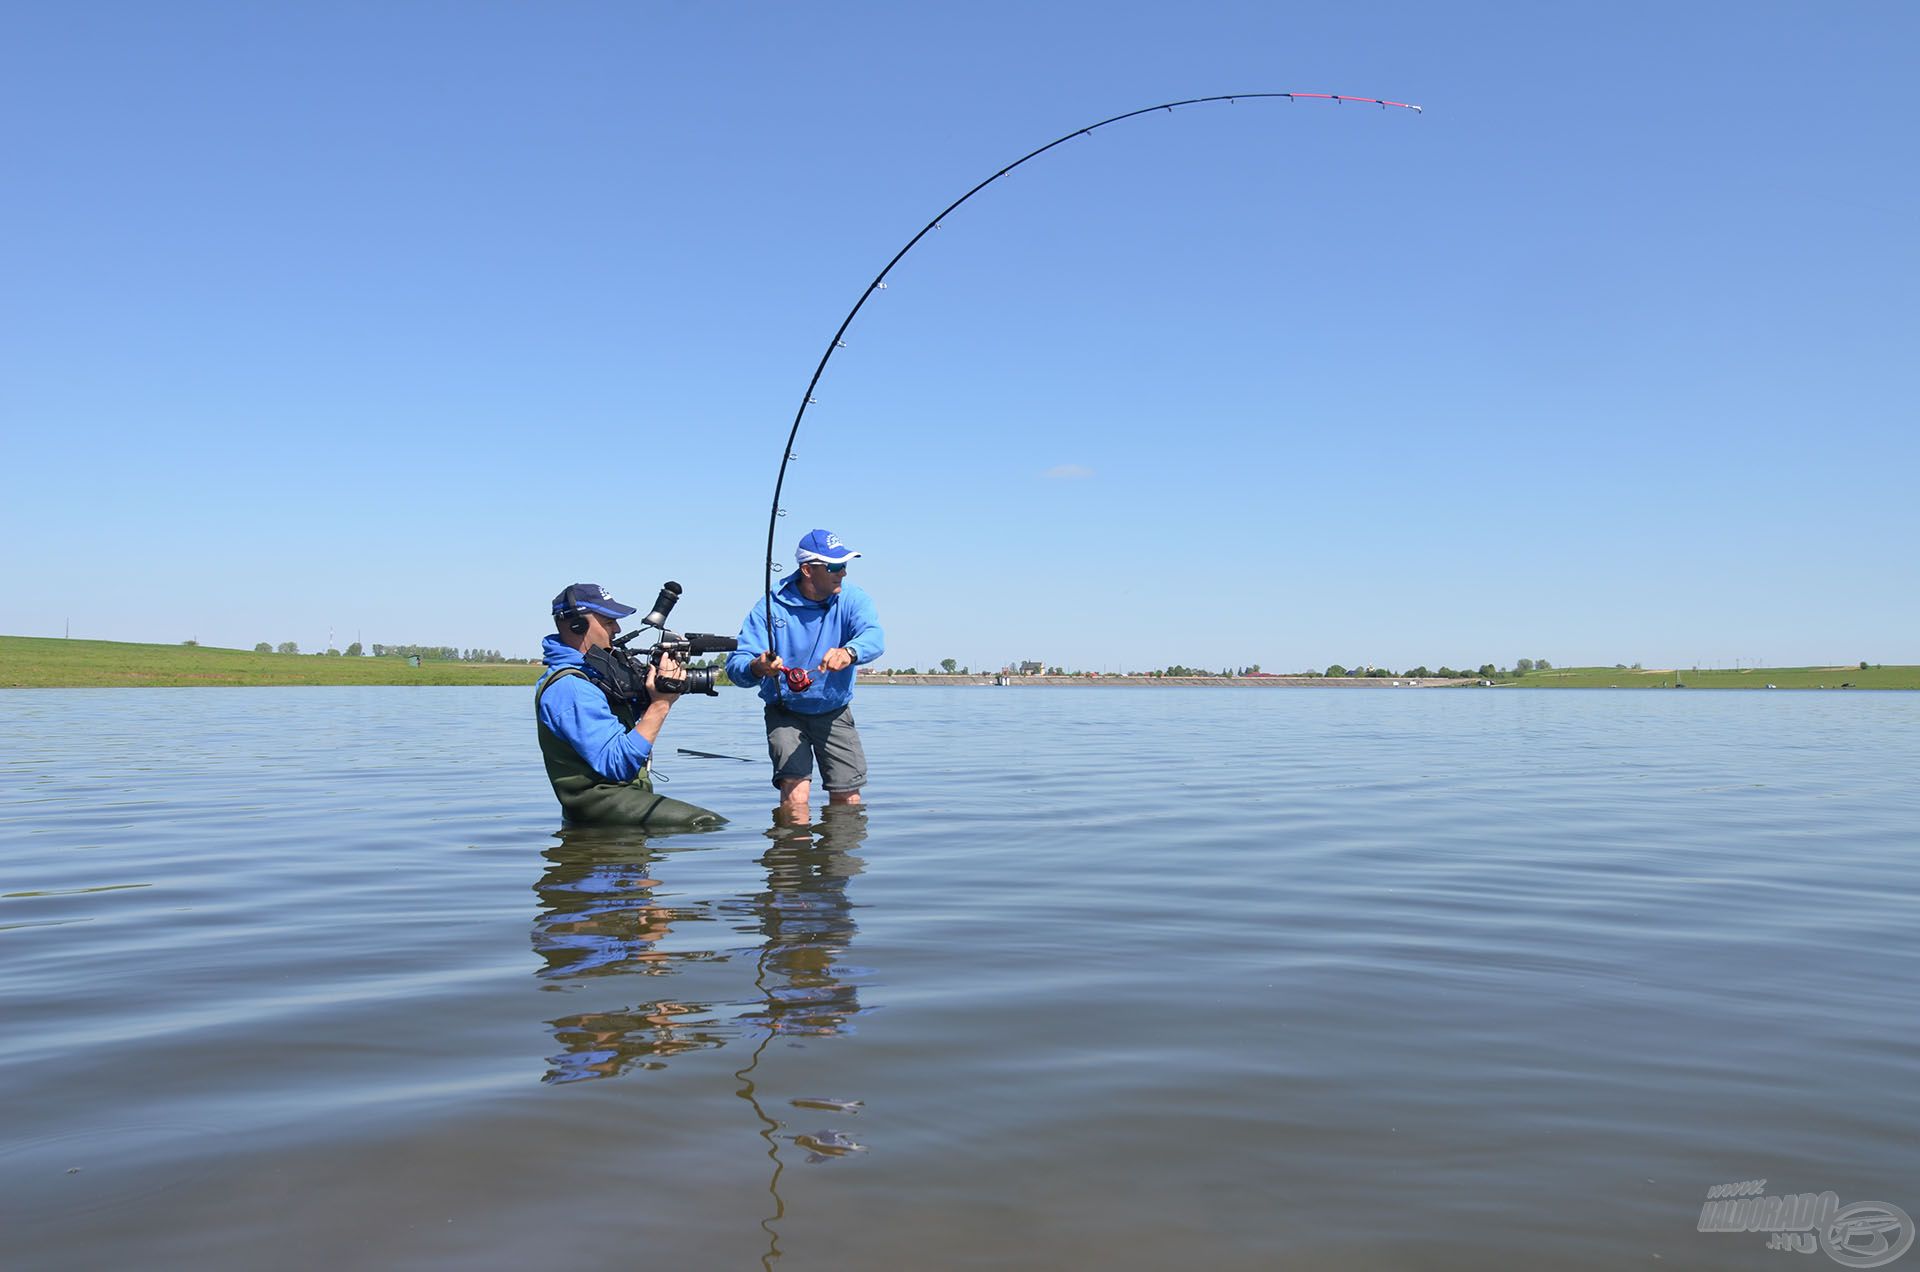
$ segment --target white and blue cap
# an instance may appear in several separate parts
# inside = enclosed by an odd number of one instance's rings
[[[552,612],[555,616],[576,611],[587,611],[616,619],[623,619],[637,612],[634,608],[617,602],[606,589],[597,584],[577,583],[566,588],[553,599]]]
[[[862,555],[843,544],[837,536],[824,529],[815,529],[810,531],[800,540],[796,555],[796,563],[801,564],[820,562],[830,564],[840,564]]]

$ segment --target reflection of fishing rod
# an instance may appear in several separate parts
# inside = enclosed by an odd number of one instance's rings
[[[783,452],[772,500],[766,550],[765,609],[769,647],[773,645],[772,590],[774,539],[777,521],[783,512],[779,505],[788,464],[797,457],[792,450],[808,406],[814,404],[813,392],[834,352],[845,345],[841,339],[873,292],[887,288],[885,280],[894,266],[932,230],[940,226],[944,218],[976,194],[1016,168],[1063,143],[1114,123],[1159,111],[1171,112],[1178,107],[1225,101],[1231,103],[1243,99],[1325,100],[1338,104],[1349,102],[1421,112],[1421,107],[1397,101],[1321,93],[1261,92],[1186,99],[1138,109],[1074,130],[1026,154],[974,186],[931,219],[891,259],[867,287],[840,324],[817,365],[799,405]]]
[[[758,1135],[766,1144],[768,1157],[774,1164],[768,1187],[774,1206],[773,1213],[760,1221],[760,1228],[769,1235],[769,1248],[761,1260],[763,1269],[768,1272],[781,1255],[778,1232],[774,1225],[785,1217],[785,1203],[777,1188],[784,1169],[776,1136],[781,1123],[767,1114],[757,1098],[757,1088],[751,1076],[759,1064],[763,1053],[779,1030],[769,1027],[754,1050],[748,1064],[732,1075],[743,1085],[734,1094],[748,1102],[761,1126]],[[771,996],[766,987],[765,980],[768,945],[763,945],[756,958],[754,980],[756,991],[771,1002]]]
[[[753,1075],[772,1040],[780,1032],[778,1018],[773,1009],[775,997],[767,984],[768,960],[775,948],[773,921],[770,917],[763,925],[767,939],[756,952],[753,981],[756,994],[768,1004],[768,1025],[747,1064],[732,1075],[742,1084],[734,1094],[748,1103],[761,1126],[757,1134],[765,1142],[767,1158],[773,1163],[768,1189],[773,1201],[773,1212],[760,1221],[760,1227],[769,1237],[769,1246],[761,1260],[763,1272],[769,1272],[781,1256],[778,1231],[775,1225],[785,1218],[785,1202],[779,1191],[779,1184],[785,1167],[780,1155],[777,1133],[783,1124],[768,1115],[759,1100]],[[770,871],[769,890],[773,886]]]
[[[770,1240],[761,1265],[768,1272],[781,1256],[777,1226],[786,1216],[786,1205],[779,1188],[785,1165],[780,1152],[781,1138],[812,1149],[808,1162],[861,1147],[845,1141],[829,1144],[836,1134],[830,1131],[814,1136],[781,1136],[782,1123],[767,1112],[759,1097],[755,1074],[771,1041],[783,1033],[781,995],[769,982],[770,964],[778,956],[809,944],[809,936],[817,933],[817,925],[803,920],[792,934],[784,932],[779,894],[789,887],[804,895],[808,869],[801,854],[815,847],[812,825],[767,832],[777,840],[762,860],[769,871],[764,903],[756,902],[766,939],[755,954],[753,980],[756,996],[766,1004],[765,1028],[747,1063],[732,1075],[740,1085],[734,1094],[750,1105],[772,1169],[768,1185],[773,1210],[759,1224]],[[789,1101],[798,1108],[833,1108],[846,1113],[858,1113],[860,1101],[797,1099]],[[829,849],[831,826],[821,825],[819,848]],[[855,845],[865,836],[862,830],[850,839]],[[864,825],[864,817],[854,823],[856,830]],[[815,908],[810,905],[801,908],[808,913]]]

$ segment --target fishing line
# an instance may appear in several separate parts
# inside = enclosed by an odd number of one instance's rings
[[[722,759],[739,762],[754,763],[758,762],[750,759],[705,751],[681,747],[677,749],[677,753],[700,758]]]
[[[813,393],[835,351],[846,346],[842,338],[871,295],[887,286],[885,280],[895,265],[931,231],[940,227],[945,217],[995,181],[1031,160],[1077,137],[1087,136],[1101,128],[1140,116],[1199,104],[1264,99],[1310,100],[1371,105],[1423,113],[1420,106],[1389,100],[1324,93],[1284,92],[1262,92],[1192,98],[1133,110],[1072,131],[1032,151],[990,175],[940,211],[895,254],[869,284],[833,334],[803,394],[784,448],[773,495],[767,538],[764,583],[767,639],[770,650],[775,644],[772,610],[775,535],[778,520],[784,513],[780,500],[789,463],[798,458],[793,449],[799,429],[808,407],[817,403]]]

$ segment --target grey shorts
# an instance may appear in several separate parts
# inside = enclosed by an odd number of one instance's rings
[[[810,779],[816,755],[824,787],[830,793],[859,791],[867,782],[866,756],[849,706],[814,715],[802,714],[776,704],[766,704],[764,711],[770,757],[774,765],[773,783],[777,786],[786,779]]]

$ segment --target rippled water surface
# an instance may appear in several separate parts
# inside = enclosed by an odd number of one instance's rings
[[[865,810],[777,829],[765,765],[671,755],[675,745],[762,758],[756,704],[738,692],[677,707],[664,739],[667,792],[730,816],[721,831],[653,839],[558,831],[523,690],[470,689],[7,691],[0,701],[0,1262],[10,1266],[928,1268],[1730,1268],[1817,1265],[1765,1250],[1765,1236],[1695,1231],[1707,1187],[1739,1180],[1920,1208],[1920,694],[867,687],[856,705],[875,777]]]

